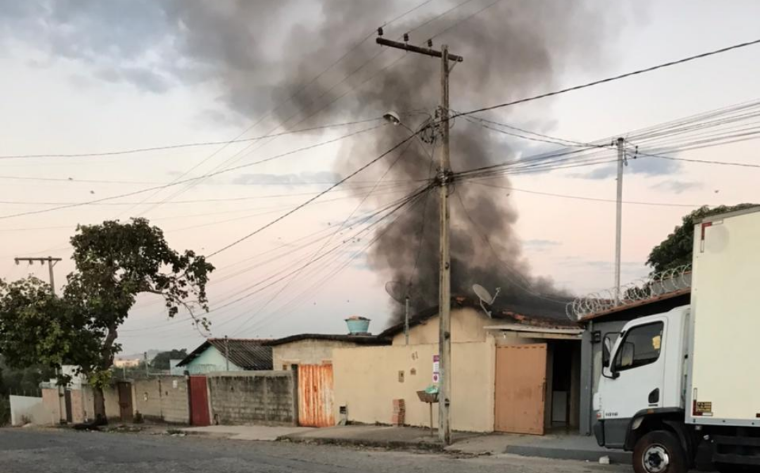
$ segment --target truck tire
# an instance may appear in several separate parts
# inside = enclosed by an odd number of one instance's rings
[[[648,432],[635,445],[632,459],[635,473],[687,473],[688,469],[688,462],[684,451],[677,437],[671,432],[663,430]]]

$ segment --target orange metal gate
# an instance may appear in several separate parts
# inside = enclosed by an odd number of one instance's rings
[[[333,409],[333,371],[331,363],[323,365],[298,365],[298,415],[299,425],[313,427],[327,427],[335,425]]]
[[[503,346],[496,348],[495,418],[495,430],[500,432],[519,433],[544,435],[545,396],[547,365],[547,344],[529,344],[527,345]]]
[[[207,384],[207,380],[205,376],[190,376],[189,381],[190,409],[191,425],[196,426],[210,426],[210,417]]]

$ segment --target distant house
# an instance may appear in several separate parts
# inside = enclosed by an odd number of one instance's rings
[[[177,366],[192,374],[200,374],[229,371],[251,371],[272,370],[273,366],[272,359],[272,347],[265,345],[269,340],[255,339],[238,339],[210,338],[185,357]]]
[[[138,367],[142,360],[138,358],[132,359],[115,359],[113,363],[115,367],[120,368],[127,368]]]

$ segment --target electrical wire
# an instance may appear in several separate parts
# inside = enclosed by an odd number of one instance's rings
[[[286,218],[330,191],[366,169],[391,153],[416,136],[417,132],[398,143],[388,150],[359,168],[332,186],[306,201],[292,210],[287,212],[281,216],[266,224],[212,253],[207,257],[212,257],[237,245]]]
[[[587,88],[598,85],[611,82],[681,64],[743,48],[755,45],[760,44],[760,39],[756,39],[751,41],[741,43],[668,62],[598,80],[554,91],[499,104],[484,107],[464,112],[456,113],[443,120],[452,120],[460,116],[466,116],[483,112],[502,108],[537,100]]]
[[[30,211],[7,215],[0,215],[0,220],[35,214],[46,213],[54,211],[77,207],[128,197],[141,194],[155,190],[167,188],[193,181],[226,173],[260,164],[304,151],[334,143],[344,139],[377,129],[382,125],[372,127],[363,129],[340,137],[304,147],[251,163],[249,163],[203,175],[199,177],[189,178],[182,181],[173,182],[163,185],[140,190],[102,198],[80,203],[61,206],[45,209]],[[335,184],[329,188],[334,188]]]

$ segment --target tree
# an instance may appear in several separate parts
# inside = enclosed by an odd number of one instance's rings
[[[0,351],[13,366],[29,366],[38,362],[58,368],[63,364],[77,365],[88,378],[95,392],[95,413],[98,418],[105,420],[105,404],[102,390],[109,382],[114,357],[122,348],[117,342],[118,328],[125,320],[139,293],[151,293],[163,297],[169,317],[175,316],[182,306],[188,310],[195,324],[207,325],[207,320],[195,314],[197,308],[208,311],[206,288],[209,275],[214,269],[204,258],[190,250],[180,253],[170,248],[161,230],[141,217],[126,223],[107,221],[102,224],[79,226],[71,241],[76,268],[67,278],[67,283],[60,298],[51,295],[48,287],[34,278],[0,286]]]
[[[694,225],[702,219],[706,217],[718,214],[740,210],[756,206],[757,204],[744,203],[733,206],[720,206],[711,208],[706,205],[684,216],[681,225],[675,227],[674,231],[664,240],[652,250],[646,263],[656,273],[690,264],[692,260]]]
[[[173,348],[172,350],[159,353],[155,356],[151,362],[151,367],[155,369],[162,370],[170,370],[170,360],[180,359],[184,359],[187,355],[187,349],[182,349],[178,350]]]

